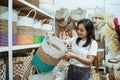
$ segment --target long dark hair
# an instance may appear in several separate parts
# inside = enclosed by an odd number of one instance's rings
[[[83,47],[87,47],[91,42],[92,38],[93,39],[95,40],[95,36],[93,22],[92,24],[91,20],[87,19],[83,19],[79,21],[77,25],[76,32],[79,26],[79,24],[84,24],[86,30],[88,34],[87,35],[87,40],[85,44],[84,43]],[[81,39],[79,36],[76,41],[77,46],[78,45]]]

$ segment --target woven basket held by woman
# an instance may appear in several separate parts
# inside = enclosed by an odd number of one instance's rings
[[[65,45],[64,45],[62,41],[57,38],[53,37],[46,37],[46,38],[39,48],[38,49],[36,53],[33,58],[33,62],[35,66],[36,65],[41,71],[46,71],[47,72],[53,70],[53,69],[59,61],[58,57],[59,58],[62,54],[64,54],[66,49],[67,49]]]

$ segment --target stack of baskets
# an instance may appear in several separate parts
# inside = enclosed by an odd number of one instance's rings
[[[64,54],[66,49],[67,49],[65,45],[64,45],[62,41],[57,38],[53,37],[46,37],[42,44],[41,45],[38,49],[36,53],[33,58],[33,62],[34,64],[39,70],[47,72],[53,70],[53,69],[57,64],[59,61],[58,57],[59,58],[62,54]]]
[[[2,59],[0,59],[0,80],[6,80],[6,65],[4,64],[4,60]]]
[[[33,26],[34,27],[33,34],[33,43],[40,43],[41,42],[41,38],[40,37],[42,34],[41,29],[40,31],[41,25],[41,21],[35,20],[35,22]]]
[[[0,6],[0,46],[7,46],[8,44],[8,8],[3,6]],[[12,39],[13,41],[12,42],[14,46],[16,43],[17,38],[16,40],[17,28],[17,11],[13,10],[13,15],[12,13],[13,20],[12,25],[13,23],[12,30]]]
[[[15,79],[19,78],[19,80],[28,80],[28,78],[32,73],[31,74],[32,70],[31,72],[33,66],[32,62],[33,54],[35,50],[32,50],[32,52],[25,52],[27,53],[22,52],[18,54],[14,54],[13,57],[13,80],[17,80]]]
[[[17,29],[18,30],[17,37],[17,44],[32,44],[33,42],[33,27],[34,19],[36,15],[36,11],[34,10],[31,10],[28,14],[27,16],[18,16],[18,20],[17,25],[18,26]],[[35,11],[33,12],[35,12],[35,14],[33,18],[27,17],[29,16],[31,12]]]
[[[34,33],[33,39],[33,43],[42,43],[45,38],[46,32],[48,32],[40,29],[38,29],[34,28],[34,32],[33,35]]]

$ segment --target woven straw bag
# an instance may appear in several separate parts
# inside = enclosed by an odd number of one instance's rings
[[[33,58],[33,63],[42,71],[46,71],[47,72],[53,70],[53,69],[57,64],[59,61],[58,57],[59,58],[62,54],[64,54],[66,49],[67,49],[65,45],[57,38],[53,37],[46,37],[42,44],[41,45],[38,49],[36,53]]]
[[[69,22],[69,19],[71,18],[63,18],[65,19],[57,20],[57,25],[62,28],[64,27],[68,27],[67,26]]]
[[[18,26],[22,26],[33,27],[34,21],[36,14],[36,10],[33,9],[31,10],[30,11],[26,16],[18,16],[17,26],[18,24]],[[35,13],[34,15],[33,18],[30,18],[29,15],[34,11]]]
[[[99,9],[101,8],[96,7],[94,10],[93,14],[90,14],[89,17],[91,18],[95,18],[104,19],[104,14],[102,10]]]
[[[60,10],[56,10],[55,17],[57,20],[64,19],[64,18],[68,18],[70,16],[68,15],[69,13],[68,9],[62,8]]]
[[[7,20],[8,20],[8,16],[9,18],[8,13],[8,7],[2,6],[0,4],[0,19]],[[13,9],[12,11],[13,13],[12,14],[12,18],[13,22],[17,22],[17,16],[18,18],[17,11]]]
[[[18,55],[19,54],[13,56],[17,56],[18,57],[13,57],[13,62],[19,62],[19,61],[23,62],[23,66],[22,64],[23,68],[22,67],[23,71],[23,74],[24,80],[27,80],[29,76],[31,73],[30,73],[32,68],[32,64],[31,61],[32,63],[33,54],[35,50],[33,48],[32,52],[24,53],[22,53]]]
[[[0,59],[0,80],[6,80],[6,65],[4,63],[3,59]]]
[[[33,28],[31,27],[22,26],[18,26],[17,29],[17,34],[21,34],[24,35],[22,34],[29,35],[33,35]]]
[[[78,9],[71,11],[71,12],[70,16],[72,20],[77,21],[78,21],[86,17],[86,11],[81,9],[82,8],[78,8]]]

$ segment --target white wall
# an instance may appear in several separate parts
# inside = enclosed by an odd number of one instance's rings
[[[118,17],[119,21],[120,24],[120,0],[106,0],[105,3],[105,12],[107,13],[111,13]]]
[[[73,9],[77,7],[85,8],[89,9],[94,8],[97,6],[100,7],[104,7],[104,0],[54,0],[55,5],[55,9],[60,9],[61,7],[66,8]]]

